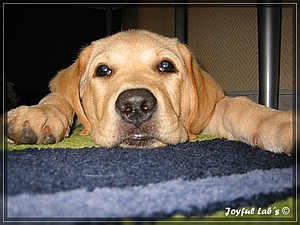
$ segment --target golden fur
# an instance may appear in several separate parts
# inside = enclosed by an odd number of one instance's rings
[[[185,142],[196,137],[201,132],[222,136],[229,139],[242,141],[255,146],[275,152],[283,152],[290,153],[292,149],[292,113],[274,110],[257,104],[244,97],[234,98],[225,97],[223,91],[210,75],[200,69],[189,49],[175,39],[169,38],[146,31],[137,30],[123,32],[95,41],[82,50],[77,60],[69,67],[59,72],[50,83],[51,93],[34,106],[22,106],[8,112],[8,137],[16,143],[55,143],[68,136],[75,113],[84,127],[81,135],[90,135],[101,146],[110,147],[114,146],[133,147],[157,147]],[[145,89],[151,92],[157,100],[157,107],[150,119],[138,125],[123,120],[116,109],[116,101],[122,92],[134,89]],[[175,67],[175,71],[170,73],[164,73],[158,70],[158,66],[165,60],[172,63]],[[101,77],[95,76],[95,72],[100,65],[107,65],[111,70],[111,74]]]

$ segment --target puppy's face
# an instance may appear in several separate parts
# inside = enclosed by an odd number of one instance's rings
[[[184,58],[178,47],[179,43],[174,39],[168,38],[144,31],[131,31],[119,33],[92,43],[90,55],[86,63],[85,70],[80,81],[80,93],[81,103],[87,118],[91,125],[91,136],[99,145],[109,147],[115,146],[132,147],[156,147],[183,142],[189,140],[189,134],[186,123],[191,107],[188,100],[189,82]]]

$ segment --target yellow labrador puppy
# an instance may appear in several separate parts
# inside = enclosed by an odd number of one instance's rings
[[[69,134],[71,125],[76,114],[84,128],[80,135],[90,135],[98,145],[108,147],[118,146],[127,147],[145,147],[150,148],[185,142],[194,138],[201,132],[215,135],[219,135],[231,140],[239,140],[252,145],[275,152],[284,152],[289,154],[292,150],[292,113],[274,110],[257,104],[244,97],[233,98],[225,97],[223,91],[210,75],[200,69],[189,49],[175,39],[169,38],[143,30],[131,30],[113,35],[93,42],[87,47],[83,49],[78,58],[71,66],[59,72],[50,83],[51,93],[34,106],[22,106],[8,112],[8,138],[17,143],[31,143],[46,144],[59,142]]]

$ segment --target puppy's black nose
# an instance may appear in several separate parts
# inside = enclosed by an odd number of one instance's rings
[[[147,121],[151,118],[157,107],[157,100],[155,97],[149,90],[145,89],[130,89],[121,93],[118,97],[115,103],[115,107],[117,112],[121,117],[124,121],[131,123],[137,126]]]

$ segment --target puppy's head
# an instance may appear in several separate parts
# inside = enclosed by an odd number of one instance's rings
[[[94,42],[82,52],[74,66],[78,69],[73,73],[74,81],[69,81],[69,85],[73,85],[77,92],[68,97],[73,104],[76,113],[85,127],[85,134],[91,133],[92,137],[99,145],[109,147],[115,146],[132,147],[157,147],[184,142],[194,137],[207,125],[213,112],[216,102],[223,97],[223,93],[217,84],[205,73],[201,71],[186,46],[180,44],[177,40],[158,35],[150,32],[138,30],[122,32]]]

